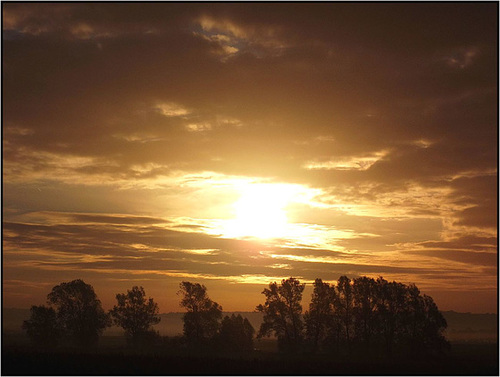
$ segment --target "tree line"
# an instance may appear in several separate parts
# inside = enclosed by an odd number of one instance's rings
[[[315,279],[311,301],[308,310],[302,313],[302,296],[305,285],[295,278],[283,279],[280,284],[274,282],[264,289],[265,303],[257,306],[256,310],[263,313],[263,321],[257,334],[248,320],[240,315],[222,316],[222,307],[209,298],[206,287],[198,283],[182,282],[179,290],[180,304],[186,311],[183,315],[183,334],[179,344],[192,349],[217,349],[231,351],[248,351],[253,349],[254,338],[274,335],[277,339],[280,350],[292,352],[350,353],[354,348],[366,352],[382,348],[389,354],[396,347],[413,351],[440,351],[447,348],[448,344],[443,334],[447,324],[431,297],[421,294],[416,286],[365,277],[350,279],[342,275],[335,284],[329,284],[319,279]],[[135,286],[125,293],[116,295],[116,305],[106,314],[92,286],[79,279],[54,286],[47,297],[47,305],[31,306],[31,317],[22,323],[32,343],[48,347],[62,344],[88,348],[96,344],[104,329],[114,324],[123,328],[128,345],[137,347],[160,343],[162,338],[152,327],[160,322],[158,304],[151,298],[147,298],[143,287]]]
[[[282,280],[281,284],[272,283],[262,292],[266,299],[264,305],[257,305],[257,310],[265,314],[257,337],[275,335],[282,350],[296,351],[300,349],[305,349],[312,352],[334,352],[342,354],[360,351],[364,353],[384,351],[390,355],[395,348],[413,353],[424,352],[442,352],[450,346],[443,334],[447,326],[446,321],[431,297],[420,293],[415,284],[407,285],[393,281],[389,282],[381,277],[377,279],[362,277],[351,279],[342,275],[335,285],[324,282],[318,278],[313,284],[313,291],[309,309],[302,314],[302,295],[305,285],[294,278]]]
[[[127,343],[135,347],[143,347],[161,343],[162,337],[152,327],[160,322],[159,309],[153,298],[147,298],[143,287],[135,286],[125,293],[116,295],[117,303],[109,312],[105,312],[92,286],[79,279],[54,286],[47,297],[47,305],[32,306],[30,310],[30,318],[24,321],[22,327],[34,345],[46,347],[54,347],[61,345],[85,348],[95,346],[104,330],[113,324],[123,329]],[[206,287],[198,283],[182,282],[178,294],[182,295],[180,305],[186,309],[183,318],[183,338],[181,343],[194,348],[200,348],[208,345],[223,349],[240,351],[253,349],[254,329],[248,320],[240,315],[222,316],[222,307],[208,297]]]

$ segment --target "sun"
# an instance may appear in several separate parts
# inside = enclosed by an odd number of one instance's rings
[[[272,238],[277,238],[285,236],[288,230],[288,221],[286,211],[286,207],[293,193],[288,189],[286,185],[272,184],[249,184],[242,189],[240,198],[233,204],[235,219],[229,220],[225,232],[227,236],[236,237],[253,237],[265,239]]]

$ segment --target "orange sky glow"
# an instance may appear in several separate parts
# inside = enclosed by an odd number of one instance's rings
[[[159,304],[161,312],[180,311],[178,291],[181,280],[206,284],[209,295],[227,311],[251,311],[263,300],[262,291],[268,283],[293,276],[309,284],[317,277],[332,283],[342,275],[378,277],[417,285],[422,292],[432,296],[441,310],[497,313],[498,249],[498,169],[497,5],[493,3],[3,3],[3,237],[3,306],[23,308],[44,303],[53,285],[79,278],[92,285],[107,310],[115,304],[115,296],[138,284]],[[307,307],[312,289],[306,286],[303,305]]]

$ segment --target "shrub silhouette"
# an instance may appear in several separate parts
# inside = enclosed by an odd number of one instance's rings
[[[79,279],[73,281],[55,286],[48,295],[48,302],[55,307],[58,326],[61,330],[64,337],[68,339],[72,344],[83,347],[91,346],[96,344],[105,327],[110,326],[110,321],[109,317],[102,308],[100,300],[97,297],[92,286]]]
[[[110,310],[110,314],[115,324],[123,328],[128,342],[135,346],[147,344],[156,341],[154,340],[160,336],[152,329],[152,325],[159,323],[161,319],[158,315],[159,313],[159,308],[152,298],[146,299],[145,292],[143,287],[134,286],[131,290],[127,290],[126,294],[116,294],[117,304]]]
[[[222,307],[208,297],[206,287],[197,283],[192,283],[184,281],[180,285],[180,289],[177,293],[182,295],[180,306],[188,310],[183,316],[184,325],[183,326],[183,331],[188,345],[193,346],[200,346],[213,340],[218,332],[222,315]]]
[[[57,316],[56,312],[53,308],[44,306],[32,306],[30,310],[31,315],[29,319],[23,322],[22,328],[27,331],[27,334],[33,344],[38,346],[53,347],[57,345],[61,337],[62,333],[57,321]]]

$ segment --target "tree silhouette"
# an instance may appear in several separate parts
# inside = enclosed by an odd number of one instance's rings
[[[341,276],[338,280],[336,288],[337,288],[338,297],[335,303],[336,305],[336,311],[340,319],[342,327],[342,333],[347,344],[349,348],[352,334],[353,318],[353,294],[351,282],[349,278],[345,276]]]
[[[177,293],[182,295],[180,306],[185,308],[188,311],[183,315],[184,327],[183,325],[184,335],[189,345],[194,346],[199,346],[214,338],[219,329],[220,321],[222,317],[222,307],[218,304],[210,299],[207,294],[207,287],[198,283],[192,283],[184,281],[180,285],[180,289]]]
[[[264,305],[258,305],[256,309],[264,314],[263,321],[258,333],[258,337],[269,336],[272,332],[277,337],[280,347],[285,350],[292,351],[296,351],[301,343],[303,324],[301,316],[302,308],[301,303],[302,295],[305,285],[300,283],[300,281],[292,277],[282,281],[280,285],[275,282],[269,284],[269,288],[264,289],[263,293],[266,298]]]
[[[424,294],[422,301],[421,299],[423,316],[421,318],[418,324],[420,334],[423,334],[423,339],[420,340],[420,348],[429,349],[441,352],[446,349],[449,349],[450,345],[443,335],[443,331],[447,327],[447,323],[441,312],[439,311],[437,306],[431,297]]]
[[[404,284],[395,282],[389,282],[382,278],[377,279],[378,306],[377,310],[379,315],[378,319],[381,327],[381,333],[387,353],[392,353],[395,344],[403,342],[405,337],[404,333],[407,329],[405,325],[408,316],[407,297],[407,289]]]
[[[138,345],[145,342],[156,333],[152,330],[152,325],[159,323],[161,319],[158,315],[159,313],[159,308],[152,298],[146,299],[143,287],[134,286],[131,290],[127,290],[126,294],[116,294],[117,304],[110,310],[110,314],[115,324],[123,328],[128,342],[134,345]]]
[[[22,328],[27,331],[27,334],[33,344],[40,346],[53,347],[57,345],[63,332],[58,325],[56,312],[53,308],[44,306],[32,306],[30,310],[31,315],[29,319],[23,322]]]
[[[368,348],[374,334],[377,330],[377,315],[376,311],[377,303],[377,297],[376,293],[377,287],[374,279],[366,277],[360,277],[353,280],[352,288],[353,298],[353,313],[355,328],[356,339],[364,344]]]
[[[101,304],[96,295],[92,286],[79,279],[66,283],[62,283],[54,287],[48,295],[48,302],[56,308],[56,313],[57,321],[65,336],[75,345],[87,347],[96,344],[100,335],[105,328],[110,325],[110,318],[103,310]]]
[[[243,318],[240,314],[236,315],[232,313],[231,317],[227,316],[224,317],[221,323],[218,339],[220,347],[225,350],[234,351],[249,351],[253,349],[253,338],[255,331],[253,327],[250,323],[247,318]]]
[[[334,308],[333,304],[336,300],[336,292],[334,287],[329,284],[324,282],[319,278],[317,278],[314,283],[314,287],[312,296],[308,311],[305,312],[304,319],[306,330],[306,337],[312,344],[313,351],[317,351],[328,335],[329,331],[333,324],[334,318]]]
[[[443,334],[447,324],[431,297],[422,294],[414,284],[408,285],[396,282],[389,282],[381,277],[376,280],[366,277],[360,277],[352,280],[342,275],[334,286],[324,282],[319,278],[315,280],[309,309],[304,314],[306,345],[314,351],[323,351],[334,350],[341,354],[352,351],[363,352],[378,352],[381,348],[389,355],[396,349],[400,352],[436,353],[450,347]],[[281,344],[288,344],[290,349],[298,344],[292,341],[301,337],[300,326],[295,326],[291,318],[295,318],[295,325],[300,322],[301,309],[300,300],[303,287],[296,279],[283,280],[280,286],[273,282],[263,292],[266,297],[266,303],[256,308],[265,314],[258,336],[269,335],[274,332]],[[288,305],[293,302],[292,308]]]

